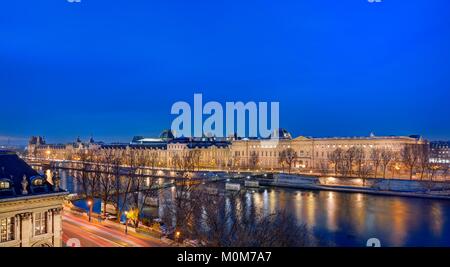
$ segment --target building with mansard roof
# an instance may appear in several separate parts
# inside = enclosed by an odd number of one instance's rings
[[[9,151],[0,151],[0,247],[58,247],[62,246],[62,225],[61,212],[64,199],[68,193],[60,188],[58,175],[54,174],[50,182],[47,177],[39,174],[13,152]]]
[[[174,167],[174,157],[182,157],[195,150],[199,153],[199,167],[222,169],[248,169],[275,170],[284,168],[280,162],[280,154],[287,149],[292,149],[295,153],[296,157],[293,168],[298,171],[313,171],[324,167],[332,170],[329,160],[329,154],[338,148],[345,150],[351,147],[358,147],[364,149],[367,159],[372,149],[377,148],[390,150],[398,153],[406,144],[423,144],[427,142],[420,136],[415,135],[407,136],[377,136],[373,134],[362,137],[339,137],[317,138],[300,136],[294,138],[286,129],[278,129],[270,136],[276,138],[241,138],[234,135],[227,138],[206,137],[208,136],[187,138],[185,137],[175,138],[170,130],[166,130],[157,138],[150,138],[136,135],[130,143],[120,144],[95,144],[78,142],[78,145],[69,144],[65,145],[29,144],[29,154],[44,157],[60,159],[70,159],[69,155],[73,155],[84,149],[104,149],[112,150],[119,155],[124,155],[128,151],[132,150],[157,157],[158,167]],[[35,140],[40,138],[31,138]]]
[[[450,165],[450,141],[433,141],[431,142],[430,143],[430,162],[440,164],[446,165]]]

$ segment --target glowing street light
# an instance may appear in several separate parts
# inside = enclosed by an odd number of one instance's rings
[[[180,231],[176,231],[175,236],[177,242],[179,242],[179,240],[181,233]]]
[[[88,217],[89,215],[89,222],[91,222],[91,218],[92,208],[92,202],[93,201],[89,200],[87,202],[89,210]]]

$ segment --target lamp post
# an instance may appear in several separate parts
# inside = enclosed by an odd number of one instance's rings
[[[181,235],[180,231],[176,231],[175,236],[177,242],[179,242],[180,235]]]
[[[87,202],[89,210],[88,214],[89,220],[90,223],[91,221],[92,206],[92,201],[90,200],[87,201]]]
[[[127,232],[128,220],[128,211],[125,211],[126,220],[125,221],[125,233],[127,236]]]

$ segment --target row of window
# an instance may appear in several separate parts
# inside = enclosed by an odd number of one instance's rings
[[[250,151],[249,154],[252,155],[262,156],[269,157],[276,157],[280,156],[281,152],[273,151]],[[235,151],[235,156],[246,156],[246,155],[245,151]],[[309,154],[307,151],[306,155],[302,149],[297,155],[298,156],[309,156]]]
[[[0,222],[0,242],[5,242],[9,241],[14,240],[15,236],[15,218],[13,217],[9,218],[1,219]]]
[[[0,190],[5,190],[10,189],[12,184],[11,180],[7,179],[4,179],[0,180]],[[37,178],[36,176],[31,178],[32,180],[32,185],[35,186],[41,186],[45,185],[45,182],[43,178],[38,176]]]
[[[11,241],[15,239],[16,231],[16,217],[10,217],[8,218],[4,218],[0,219],[0,242],[4,242]],[[45,234],[47,233],[48,225],[48,217],[47,219],[48,213],[46,212],[41,212],[37,213],[34,213],[33,220],[33,228],[35,236]]]

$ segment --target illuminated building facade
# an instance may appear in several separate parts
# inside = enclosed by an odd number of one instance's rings
[[[450,141],[433,141],[431,142],[430,143],[430,161],[431,163],[444,164],[450,164]]]
[[[42,144],[35,141],[43,139],[38,137],[32,137],[28,146],[28,155],[44,158],[71,159],[69,155],[75,155],[78,151],[88,149],[105,149],[112,150],[119,155],[131,150],[149,154],[153,153],[157,160],[157,167],[171,167],[175,165],[174,159],[181,158],[195,150],[199,159],[199,167],[219,169],[250,169],[273,170],[281,169],[280,156],[283,151],[291,148],[295,153],[296,157],[292,169],[299,171],[310,171],[318,169],[325,163],[331,169],[328,161],[330,153],[339,148],[345,150],[351,147],[362,148],[368,159],[372,149],[386,149],[398,153],[407,144],[423,144],[427,143],[419,136],[376,136],[372,134],[366,137],[346,137],[314,138],[301,136],[294,138],[284,129],[280,129],[278,134],[279,138],[277,142],[266,139],[255,139],[231,137],[222,139],[205,137],[199,138],[174,138],[170,131],[164,131],[159,138],[147,138],[139,136],[133,138],[132,142],[125,144],[110,144],[96,143],[92,139],[85,144],[78,139],[75,143],[64,145],[54,145]]]

